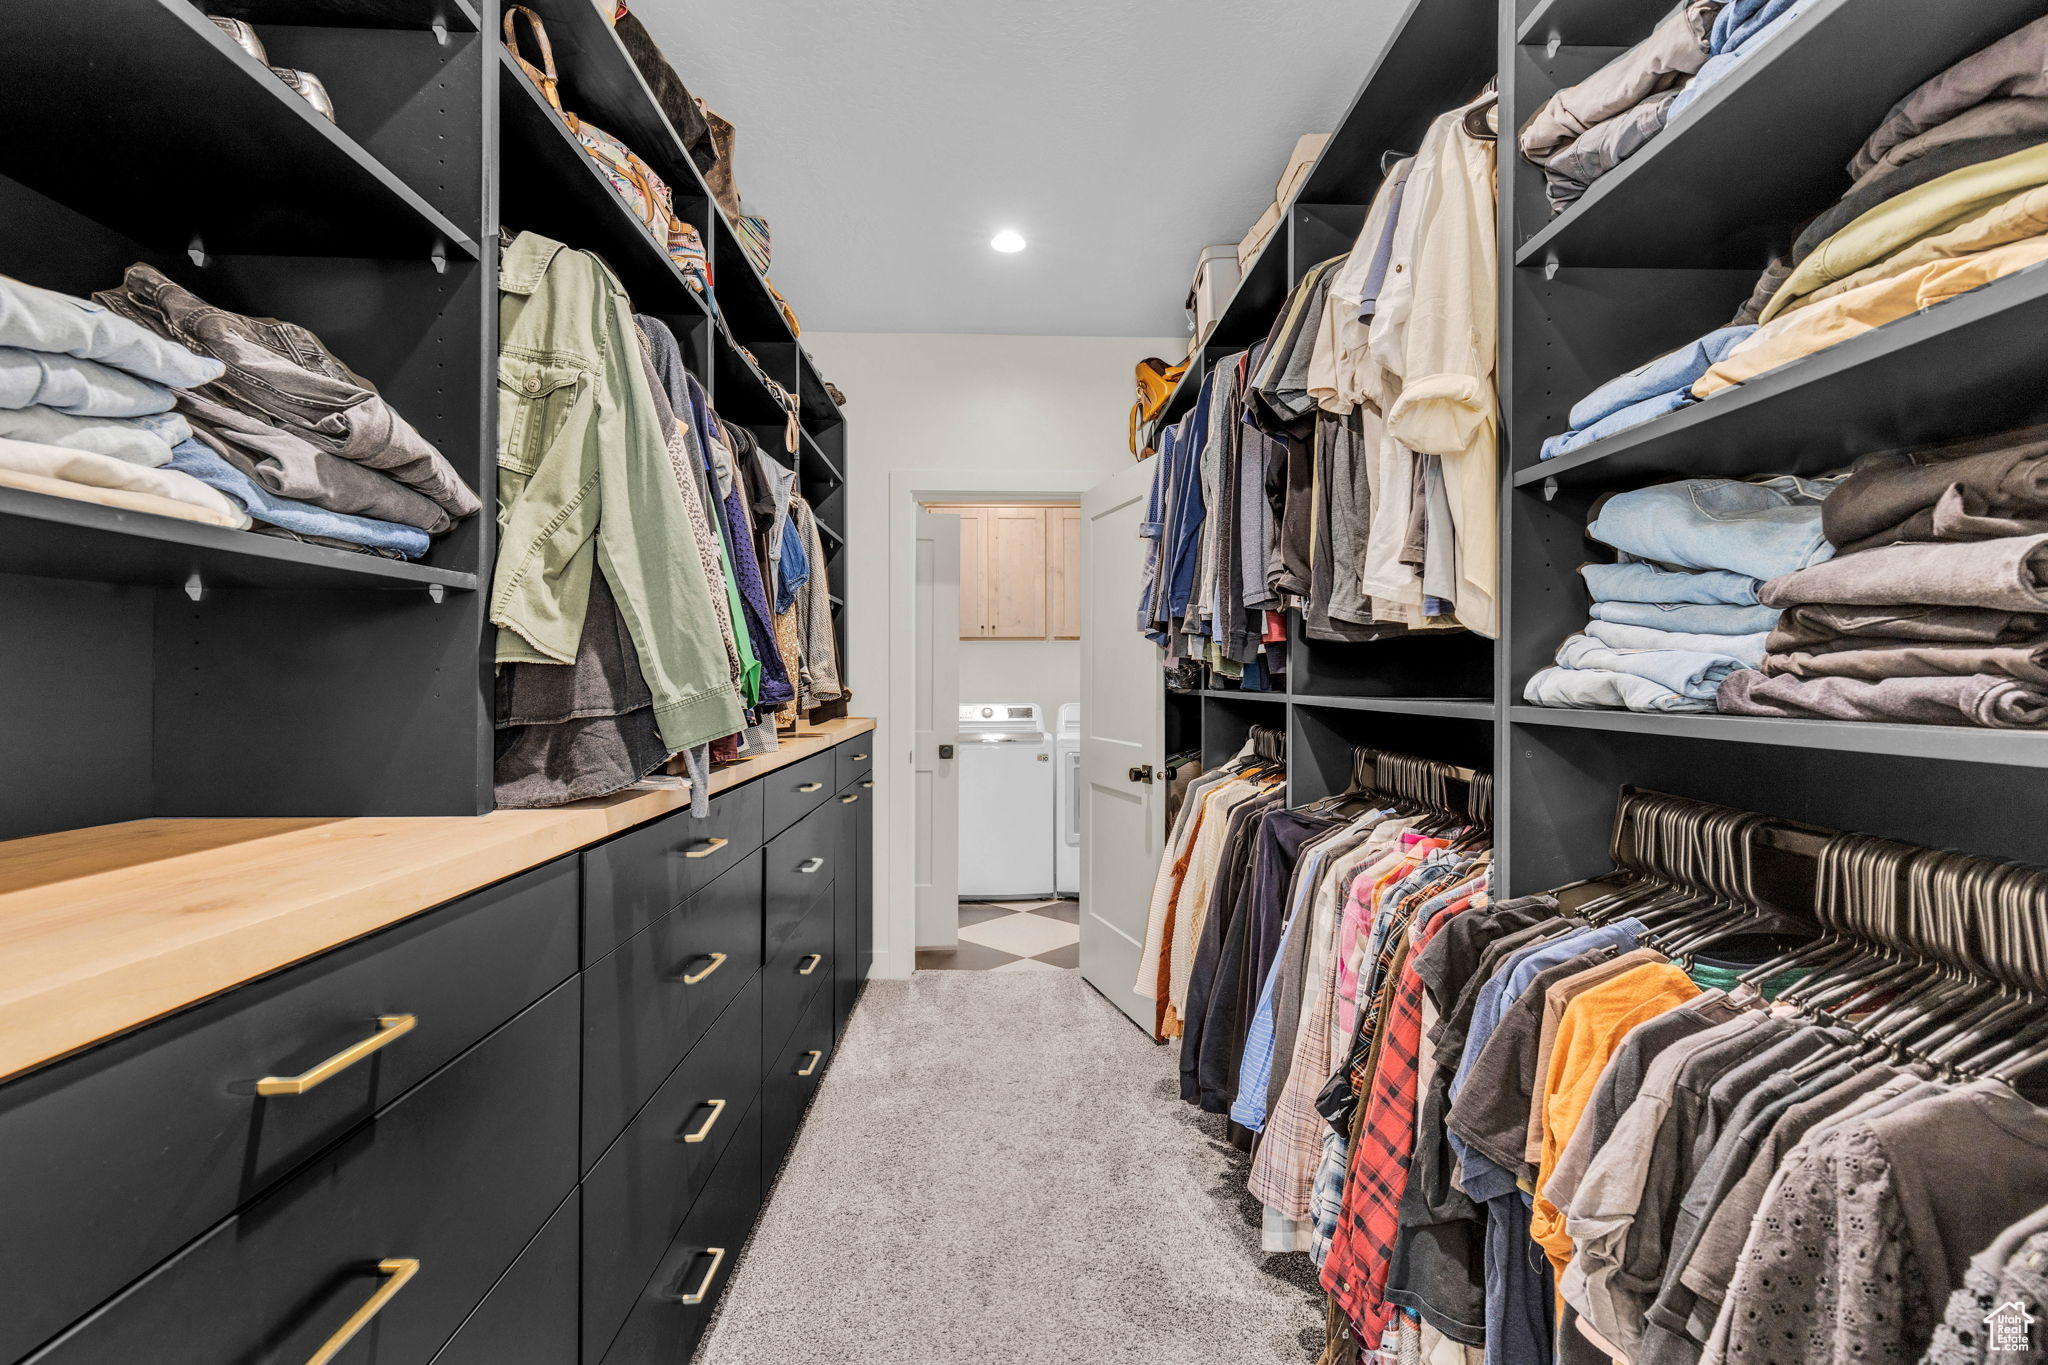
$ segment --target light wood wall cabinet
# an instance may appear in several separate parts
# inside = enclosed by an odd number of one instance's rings
[[[934,504],[928,509],[961,518],[961,638],[965,640],[1079,638],[1079,508],[1072,505],[996,504]]]

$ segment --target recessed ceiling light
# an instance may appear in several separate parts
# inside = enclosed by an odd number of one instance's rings
[[[1024,250],[1027,244],[1025,238],[1017,231],[1005,229],[997,233],[990,241],[990,246],[996,251],[1004,253],[1015,253]]]

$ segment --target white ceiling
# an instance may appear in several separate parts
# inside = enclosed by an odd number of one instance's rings
[[[1201,246],[1239,240],[1267,204],[1297,134],[1330,130],[1384,46],[1400,0],[686,0],[638,0],[632,5],[693,91],[737,126],[737,177],[746,205],[773,225],[773,278],[808,327],[820,330],[1152,336],[1184,332],[1182,302]],[[987,241],[1002,227],[1023,232],[1030,247],[1015,256],[992,252]]]

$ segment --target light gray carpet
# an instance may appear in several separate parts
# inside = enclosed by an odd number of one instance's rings
[[[869,1365],[1108,1365],[1307,1365],[1321,1346],[1321,1306],[1301,1284],[1306,1257],[1264,1257],[1243,1185],[1244,1159],[1216,1139],[1221,1127],[1178,1101],[1177,1048],[1157,1048],[1073,972],[926,972],[869,985],[698,1357],[700,1365],[767,1365],[801,1361]]]

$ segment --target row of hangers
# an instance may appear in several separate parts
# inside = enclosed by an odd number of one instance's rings
[[[1954,1077],[1995,1076],[2010,1082],[2048,1062],[2048,870],[1852,833],[1832,831],[1660,793],[1623,790],[1611,843],[1618,886],[1577,906],[1576,915],[1596,924],[1632,916],[1648,927],[1644,940],[1676,961],[1696,961],[1710,945],[1743,959],[1743,982],[1754,988],[1792,971],[1804,974],[1777,996],[1780,1002],[1856,1035],[1847,1045]],[[1764,850],[1782,866],[1787,854],[1810,866],[1810,911],[1788,910],[1786,883],[1760,888],[1757,856]]]

